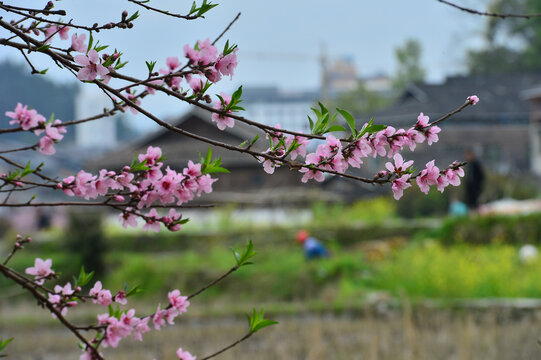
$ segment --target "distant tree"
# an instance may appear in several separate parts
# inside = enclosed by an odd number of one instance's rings
[[[354,90],[341,93],[331,102],[330,107],[332,108],[339,107],[337,108],[348,109],[353,115],[365,115],[385,107],[390,104],[392,97],[383,95],[383,94],[373,91],[367,89],[362,81],[359,81],[357,86]]]
[[[395,54],[398,65],[397,71],[393,80],[393,86],[398,92],[410,83],[415,82],[423,81],[426,75],[426,71],[421,64],[422,47],[418,40],[414,39],[408,39],[404,45],[395,49]]]
[[[514,72],[528,70],[541,70],[541,18],[535,17],[529,19],[517,18],[509,18],[501,19],[496,16],[487,18],[484,36],[488,46],[483,49],[467,52],[466,64],[470,73],[491,73]],[[487,11],[498,13],[541,13],[541,2],[537,0],[491,0],[488,6]]]

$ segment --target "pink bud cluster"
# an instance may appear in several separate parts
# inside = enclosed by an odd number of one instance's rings
[[[144,230],[151,229],[156,232],[160,230],[160,224],[164,224],[170,231],[178,231],[181,227],[181,214],[170,208],[168,216],[160,216],[154,208],[145,214],[140,209],[152,207],[155,203],[159,202],[164,206],[175,204],[179,206],[194,199],[195,196],[212,192],[212,184],[218,180],[213,178],[208,174],[203,174],[201,170],[202,164],[188,161],[188,166],[180,173],[168,167],[163,172],[162,152],[160,148],[150,146],[145,154],[138,154],[138,160],[143,167],[134,170],[127,166],[120,172],[110,171],[102,169],[97,176],[82,170],[76,175],[68,177],[56,185],[69,196],[74,196],[86,199],[95,199],[100,196],[106,196],[118,202],[124,201],[126,195],[130,200],[129,206],[124,209],[120,217],[123,226],[137,226],[137,217],[145,220]]]
[[[188,45],[183,46],[185,55],[189,60],[189,65],[194,68],[201,69],[200,73],[204,74],[209,81],[215,83],[221,80],[222,76],[228,76],[232,77],[238,62],[236,53],[237,49],[227,55],[219,54],[217,48],[211,44],[210,40],[207,38],[206,40],[197,42],[197,46],[193,49]]]
[[[324,181],[324,170],[338,173],[345,173],[349,166],[359,168],[363,162],[363,158],[381,156],[394,157],[395,163],[387,162],[386,166],[389,172],[383,171],[377,174],[376,179],[386,178],[392,182],[392,188],[395,199],[400,199],[403,195],[403,190],[411,187],[412,173],[408,169],[414,161],[405,162],[399,152],[407,147],[413,152],[417,145],[426,141],[430,146],[439,140],[438,134],[441,130],[438,126],[429,123],[429,117],[420,113],[414,126],[407,130],[388,126],[383,130],[373,133],[366,133],[359,139],[351,141],[342,141],[331,135],[327,136],[324,143],[318,145],[315,152],[306,154],[306,148],[309,142],[307,139],[283,134],[277,131],[269,131],[266,137],[271,139],[271,146],[263,153],[276,157],[285,159],[288,154],[293,161],[298,155],[305,157],[305,166],[300,168],[299,172],[303,173],[302,182],[314,179],[319,182]],[[458,186],[464,173],[457,163],[453,163],[449,168],[442,172],[430,161],[416,179],[421,191],[428,193],[430,186],[436,185],[439,191],[443,192],[445,187],[449,185]],[[264,157],[258,157],[265,171],[270,174],[281,165],[281,161]],[[478,96],[472,95],[466,100],[474,105],[479,101]],[[276,124],[275,129],[281,129],[280,125]],[[294,140],[297,146],[292,146]]]
[[[154,85],[160,85],[164,84],[174,91],[180,90],[183,77],[195,95],[202,91],[202,84],[206,83],[202,76],[206,77],[210,82],[215,83],[219,82],[223,76],[228,76],[232,77],[238,62],[236,53],[237,49],[226,55],[218,54],[218,49],[207,39],[203,41],[198,41],[195,49],[185,44],[184,49],[185,56],[188,60],[188,66],[193,70],[193,74],[189,73],[181,74],[177,72],[183,67],[178,57],[170,57],[166,58],[166,67],[159,70],[160,74],[167,75],[164,80],[159,79],[148,82]],[[147,86],[146,89],[149,94],[153,95],[156,91],[151,87]],[[194,78],[194,74],[199,76]]]
[[[175,289],[168,293],[169,304],[163,309],[158,305],[155,313],[141,318],[135,316],[135,309],[105,313],[97,316],[97,325],[98,333],[91,343],[97,343],[101,341],[104,346],[116,348],[121,340],[131,335],[137,340],[142,341],[142,336],[151,330],[149,324],[150,322],[157,331],[168,324],[173,325],[176,317],[187,312],[190,303],[187,296],[183,296],[179,290]],[[121,290],[113,297],[111,291],[103,287],[101,282],[97,281],[89,292],[88,296],[81,295],[81,287],[72,288],[72,284],[68,282],[64,286],[56,285],[53,291],[47,289],[47,302],[64,317],[67,313],[68,309],[78,305],[80,301],[85,301],[89,298],[95,303],[108,308],[114,302],[124,305],[128,304],[126,291]],[[34,280],[39,286],[56,275],[52,268],[52,259],[43,260],[36,257],[34,266],[26,269],[27,274],[36,276]],[[94,359],[92,349],[86,349],[80,359]],[[179,349],[177,353],[180,359],[190,359],[190,354]],[[53,311],[53,318],[57,317]]]
[[[48,298],[49,302],[53,305],[56,310],[60,312],[63,317],[67,314],[68,308],[76,306],[78,304],[76,300],[71,296],[82,289],[78,288],[73,290],[70,283],[66,283],[64,287],[56,285],[54,289],[54,293],[49,293]],[[56,314],[52,313],[53,318],[56,318]]]
[[[74,56],[74,61],[81,66],[77,74],[77,78],[82,81],[93,81],[99,77],[104,83],[108,83],[110,79],[110,75],[108,75],[111,70],[102,65],[102,60],[96,50],[92,49],[88,50],[85,43],[86,35],[73,34],[71,38],[71,45],[69,49],[77,52],[84,53],[84,55],[78,55]],[[65,40],[69,38],[68,32],[71,27],[65,26],[60,28],[55,25],[49,25],[44,32],[47,43],[51,41],[56,33],[59,35],[60,39]]]
[[[223,131],[228,127],[233,128],[235,123],[233,119],[216,113],[212,113],[212,121],[217,123],[218,128]],[[224,110],[228,106],[231,101],[231,96],[228,95],[222,92],[221,96],[224,102],[223,105],[221,100],[216,100],[214,104],[214,108],[220,110]],[[228,113],[232,113],[229,110]]]
[[[98,326],[105,326],[103,342],[104,347],[111,347],[116,348],[121,340],[131,335],[137,340],[142,341],[142,336],[151,330],[148,323],[151,322],[156,330],[159,330],[167,324],[174,324],[174,319],[185,312],[190,304],[186,296],[182,296],[179,290],[176,289],[168,293],[169,304],[164,310],[159,304],[155,313],[141,318],[135,316],[135,309],[131,309],[127,311],[123,311],[120,316],[107,313],[98,315]],[[98,294],[90,292],[90,296],[95,298],[95,302],[99,297],[99,293],[104,292],[110,294],[110,290],[101,289],[101,282],[99,285],[100,290]],[[93,291],[98,286],[94,285]],[[123,304],[127,304],[126,300]]]
[[[46,122],[46,118],[33,109],[28,110],[28,106],[18,103],[14,111],[7,111],[4,115],[12,119],[8,124],[17,124],[24,130],[32,130],[34,134],[39,135],[45,132],[45,136],[41,137],[38,143],[39,151],[46,155],[53,155],[56,151],[53,145],[63,139],[64,135],[67,131],[64,126],[58,126],[62,123],[61,120],[57,119],[52,122]]]
[[[263,153],[273,156],[278,157],[290,156],[291,160],[294,160],[298,157],[306,157],[306,147],[310,141],[306,138],[301,136],[285,135],[283,133],[274,131],[269,131],[266,136],[266,138],[271,140],[272,146]],[[279,163],[263,157],[259,157],[258,160],[263,163],[264,170],[269,174],[273,174],[276,167],[280,167]],[[281,129],[281,124],[276,124],[274,129]],[[290,148],[292,150],[287,153],[287,152]]]
[[[349,142],[344,146],[341,141],[332,135],[326,136],[325,143],[317,145],[316,152],[305,155],[305,162],[306,167],[302,167],[299,171],[304,174],[301,181],[306,182],[311,179],[321,182],[325,179],[322,170],[328,170],[340,173],[344,173],[350,166],[358,168],[363,162],[363,158],[369,157],[386,156],[391,157],[408,146],[411,150],[415,149],[416,145],[425,141],[430,145],[438,141],[438,133],[441,131],[439,127],[428,124],[429,117],[421,113],[415,126],[407,130],[401,129],[396,130],[392,125],[376,133],[366,133],[360,139]],[[276,154],[278,149],[287,154],[293,137],[284,137],[280,134],[277,139],[283,138],[281,148],[270,148],[265,152]],[[265,172],[272,173],[280,164],[276,161],[266,159],[260,159],[264,164]],[[301,145],[295,155],[304,156],[308,140],[301,138]]]

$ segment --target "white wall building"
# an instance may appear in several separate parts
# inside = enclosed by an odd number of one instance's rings
[[[117,146],[116,121],[112,116],[100,119],[80,124],[75,127],[75,139],[77,147],[86,148],[91,148],[97,150],[109,150]],[[82,119],[100,114],[104,108],[111,108],[112,104],[110,99],[99,90],[88,87],[82,87],[75,99],[75,119]]]

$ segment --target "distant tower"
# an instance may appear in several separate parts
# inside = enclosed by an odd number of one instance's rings
[[[325,43],[321,43],[320,63],[321,67],[321,75],[320,94],[321,100],[325,102],[330,97],[329,88],[330,77],[328,65],[328,61],[326,48]]]
[[[76,127],[75,138],[77,145],[82,148],[92,148],[99,151],[109,150],[117,145],[117,141],[115,119],[111,117],[104,118],[80,124]],[[75,98],[75,115],[76,119],[82,119],[100,114],[104,108],[112,108],[111,100],[103,93],[89,87],[83,87]]]
[[[328,72],[328,90],[331,96],[335,96],[340,93],[355,90],[359,83],[357,70],[353,56],[349,55],[335,60]]]

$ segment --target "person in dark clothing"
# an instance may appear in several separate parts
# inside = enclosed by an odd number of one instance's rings
[[[466,171],[465,184],[465,201],[470,211],[476,211],[479,205],[478,202],[479,197],[482,191],[484,180],[484,173],[481,165],[477,158],[472,150],[468,150],[465,155],[467,163]]]

